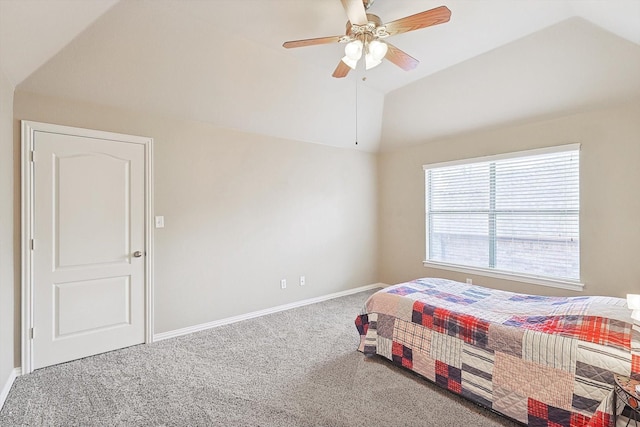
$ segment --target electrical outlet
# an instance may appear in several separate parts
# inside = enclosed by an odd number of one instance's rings
[[[281,289],[285,289],[287,286],[286,279],[281,279],[280,284],[281,285]]]
[[[305,276],[300,276],[300,286],[304,286],[305,284]]]
[[[469,284],[473,284],[473,282],[471,278],[466,278],[466,283]]]

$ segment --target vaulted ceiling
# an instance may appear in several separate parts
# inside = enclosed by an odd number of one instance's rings
[[[392,37],[389,41],[421,61],[417,69],[406,72],[387,62],[369,71],[358,69],[342,80],[330,77],[344,51],[340,44],[284,49],[283,41],[343,34],[347,18],[339,0],[48,0],[0,0],[0,68],[19,90],[211,123],[218,126],[291,139],[371,151],[386,150],[484,128],[596,108],[616,103],[640,101],[640,0],[533,0],[529,1],[499,0],[377,0],[369,10],[387,22],[445,4],[453,14],[448,23]]]

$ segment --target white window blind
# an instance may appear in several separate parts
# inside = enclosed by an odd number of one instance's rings
[[[567,281],[580,281],[579,211],[579,144],[566,146],[425,166],[426,202],[427,261],[465,267],[471,267],[539,278]]]

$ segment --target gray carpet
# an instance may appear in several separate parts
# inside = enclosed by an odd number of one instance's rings
[[[518,425],[489,412],[377,357],[367,358],[357,351],[358,337],[353,321],[371,291],[352,295],[148,345],[140,345],[42,369],[17,379],[0,414],[0,426],[382,426],[513,426]]]

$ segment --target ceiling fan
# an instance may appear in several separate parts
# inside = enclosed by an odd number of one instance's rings
[[[355,69],[357,63],[364,53],[365,57],[365,66],[367,70],[380,64],[385,58],[406,71],[413,69],[418,65],[419,61],[398,48],[383,40],[390,36],[448,22],[450,18],[451,12],[445,5],[409,16],[384,24],[378,16],[365,12],[373,4],[374,0],[341,0],[349,20],[346,25],[346,34],[342,36],[333,36],[309,39],[290,41],[283,43],[284,48],[295,48],[321,44],[338,43],[346,43],[345,50],[345,55],[339,63],[332,76],[336,78],[344,78],[351,69]]]

